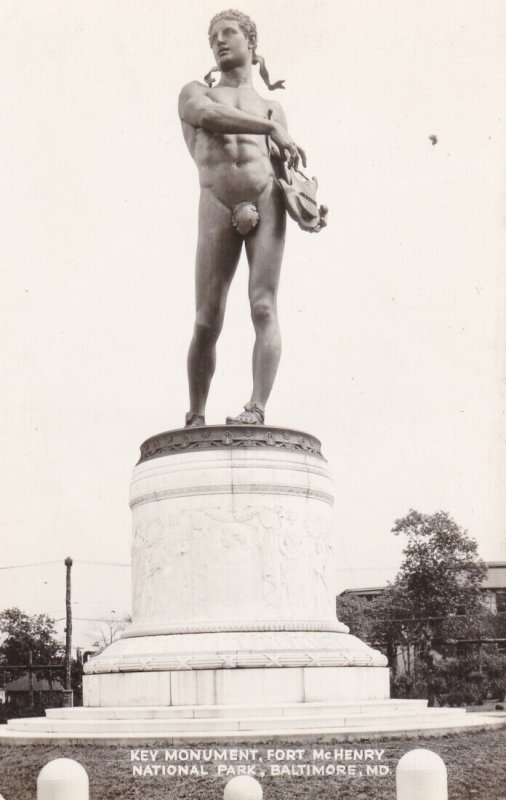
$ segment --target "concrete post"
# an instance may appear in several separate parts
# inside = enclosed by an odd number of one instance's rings
[[[73,707],[73,689],[61,689],[62,699],[62,707]]]
[[[251,776],[242,775],[234,777],[226,784],[223,796],[223,800],[262,800],[263,796],[263,791],[259,782]]]
[[[59,758],[51,761],[44,766],[37,777],[37,800],[89,800],[89,782],[87,772],[77,761],[66,758]]]
[[[399,761],[396,772],[397,800],[448,800],[447,779],[447,771],[444,762],[439,755],[427,749],[414,749],[404,754]]]

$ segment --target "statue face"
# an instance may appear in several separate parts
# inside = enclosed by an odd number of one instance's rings
[[[244,65],[251,56],[251,48],[237,21],[232,19],[224,19],[215,23],[212,29],[210,39],[211,46],[217,65],[222,71],[226,71],[238,66]]]

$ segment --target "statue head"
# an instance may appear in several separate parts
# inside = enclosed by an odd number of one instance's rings
[[[237,23],[244,35],[251,49],[254,51],[257,44],[257,29],[253,20],[247,15],[235,9],[231,9],[217,13],[211,20],[208,33],[210,44],[212,47],[211,39],[211,35],[213,27],[216,23],[225,20],[233,20]]]
[[[260,75],[267,86],[270,90],[279,89],[284,89],[284,81],[281,80],[271,84],[269,76],[263,57],[256,53],[257,39],[257,30],[256,25],[250,17],[242,12],[234,9],[230,9],[218,13],[211,20],[208,32],[210,46],[213,48],[215,43],[213,36],[213,27],[218,23],[229,20],[235,23],[243,34],[247,43],[247,47],[251,52],[251,56],[252,64],[258,64],[260,68]],[[222,67],[218,65],[216,68],[211,69],[204,79],[209,86],[212,86],[214,82],[213,73],[220,71]]]

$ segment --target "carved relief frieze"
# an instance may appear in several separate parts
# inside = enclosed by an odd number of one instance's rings
[[[182,509],[172,514],[160,513],[155,503],[136,517],[133,544],[133,590],[134,622],[144,623],[153,620],[179,621],[202,618],[204,610],[231,609],[239,616],[245,610],[245,623],[253,616],[265,616],[268,609],[288,618],[311,616],[317,611],[325,616],[333,605],[332,582],[329,578],[333,555],[330,532],[331,521],[326,514],[314,512],[306,516],[288,506],[259,504],[219,506],[213,505]]]

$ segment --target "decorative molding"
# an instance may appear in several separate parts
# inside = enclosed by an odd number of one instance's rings
[[[268,448],[276,450],[291,450],[313,455],[324,459],[321,452],[321,442],[315,437],[309,434],[291,429],[244,425],[230,426],[226,425],[176,429],[158,434],[146,440],[141,446],[141,454],[138,464],[152,459],[177,453],[221,449]]]
[[[271,621],[267,620],[250,623],[246,622],[212,623],[158,624],[150,624],[131,627],[123,631],[118,638],[125,639],[150,636],[189,634],[225,633],[274,632],[326,632],[347,634],[350,630],[347,626],[339,622],[311,621]]]
[[[98,674],[124,672],[177,671],[220,669],[255,668],[306,667],[387,667],[387,660],[385,656],[369,648],[368,652],[349,650],[330,651],[326,650],[317,650],[248,652],[230,651],[201,653],[155,654],[147,654],[141,657],[137,656],[95,657],[87,662],[84,668],[85,674]]]
[[[131,509],[146,503],[168,499],[186,497],[194,497],[204,495],[236,495],[240,494],[269,496],[270,495],[301,496],[326,502],[333,507],[334,499],[330,493],[315,489],[290,485],[249,483],[231,485],[229,483],[206,485],[160,489],[133,498],[130,502]]]
[[[288,454],[284,460],[271,459],[269,452],[263,451],[263,459],[256,458],[252,460],[247,452],[234,453],[233,460],[221,459],[209,463],[200,461],[197,453],[197,458],[192,460],[192,463],[182,464],[180,459],[174,464],[165,462],[157,463],[156,459],[147,463],[140,473],[134,473],[132,481],[134,486],[139,481],[163,475],[176,474],[202,468],[219,469],[232,467],[234,471],[263,470],[269,472],[274,470],[291,472],[301,472],[305,474],[318,476],[328,480],[330,476],[326,461],[322,458],[315,462],[309,463],[303,459],[292,459]]]

